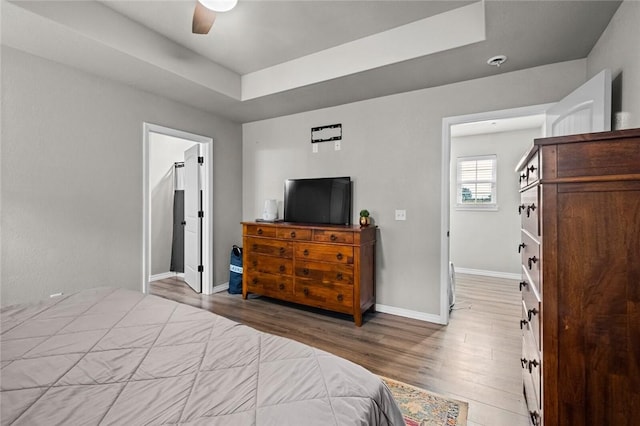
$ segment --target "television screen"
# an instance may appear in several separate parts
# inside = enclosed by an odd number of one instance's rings
[[[284,222],[351,225],[351,182],[350,177],[338,177],[336,178],[290,179],[285,182],[284,207]]]

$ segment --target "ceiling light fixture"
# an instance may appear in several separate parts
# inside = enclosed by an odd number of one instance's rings
[[[506,63],[507,58],[505,55],[497,55],[487,60],[487,64],[493,66],[500,67],[505,61]]]
[[[217,12],[226,12],[232,10],[237,4],[238,0],[197,0],[208,9]]]

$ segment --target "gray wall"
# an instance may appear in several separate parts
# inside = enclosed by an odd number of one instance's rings
[[[640,37],[640,1],[626,0],[621,5],[587,58],[587,73],[589,78],[605,68],[610,68],[612,72],[613,85],[612,96],[612,115],[623,111],[627,116],[620,125],[616,125],[615,120],[612,129],[621,128],[635,128],[640,127],[640,51],[638,44]]]
[[[173,211],[175,170],[174,162],[184,162],[184,151],[193,146],[194,142],[189,141],[157,133],[151,132],[149,136],[149,187],[151,200],[150,205],[151,224],[150,228],[151,250],[151,276],[170,272],[173,235]]]
[[[517,176],[514,170],[521,157],[531,145],[534,138],[541,136],[542,128],[451,138],[450,209],[450,257],[457,269],[464,268],[499,273],[520,274],[520,257],[515,249],[520,242],[520,218],[516,213],[520,197]],[[461,156],[497,155],[497,193],[498,211],[482,211],[456,210],[456,159]]]
[[[252,220],[259,216],[266,198],[283,199],[283,183],[286,178],[348,175],[354,179],[353,214],[366,207],[380,227],[377,249],[377,303],[439,316],[441,186],[441,130],[443,117],[461,115],[552,102],[560,99],[586,80],[586,65],[583,59],[449,85],[390,96],[243,125],[243,219]],[[342,122],[343,130],[342,151],[334,151],[332,143],[322,143],[318,153],[313,154],[310,142],[310,127]],[[407,209],[407,221],[394,221],[394,209]]]
[[[67,292],[90,287],[108,285],[140,290],[142,281],[142,126],[144,121],[212,137],[214,141],[213,155],[214,229],[214,285],[228,281],[228,251],[230,246],[240,240],[241,186],[241,126],[197,109],[2,46],[2,97],[1,222],[2,230],[1,293],[3,305],[33,300],[57,292]]]

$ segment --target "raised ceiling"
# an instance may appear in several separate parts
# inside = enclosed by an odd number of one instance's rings
[[[246,122],[315,109],[558,62],[586,57],[619,6],[620,1],[489,1],[481,4],[468,1],[261,1],[241,0],[232,12],[220,13],[210,33],[204,36],[190,33],[194,0],[174,1],[2,1],[2,44],[138,87],[240,122]],[[489,67],[485,60],[497,54],[505,54],[510,59],[499,68]]]

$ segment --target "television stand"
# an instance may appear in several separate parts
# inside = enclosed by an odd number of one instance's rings
[[[369,309],[375,308],[375,258],[376,226],[362,227],[356,226],[324,225],[289,223],[243,222],[243,299],[247,298],[248,293],[254,293],[286,301],[352,315],[356,326],[362,326],[362,314]]]

